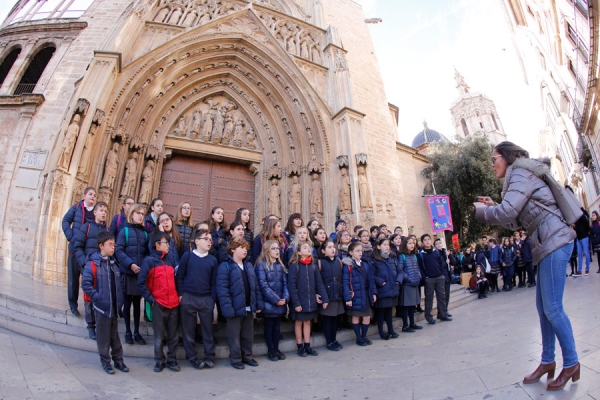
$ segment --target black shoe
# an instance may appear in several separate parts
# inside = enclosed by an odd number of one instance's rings
[[[314,356],[318,356],[318,352],[317,352],[310,347],[312,346],[304,344],[305,350],[307,354],[307,355]]]
[[[180,371],[180,368],[176,361],[170,361],[165,364],[167,368],[168,368],[173,371],[178,372]]]
[[[268,352],[267,356],[270,361],[277,361],[279,360],[276,353],[273,351],[269,352]]]
[[[102,366],[105,372],[110,375],[115,374],[115,372],[110,363],[106,363],[102,362]]]
[[[125,342],[128,344],[132,344],[134,343],[133,338],[131,333],[126,333],[125,338]]]
[[[410,327],[411,328],[416,330],[420,330],[424,328],[423,327],[419,325],[415,324],[411,324]]]
[[[93,340],[96,340],[97,338],[95,328],[91,327],[86,328],[88,329],[89,338]]]
[[[236,362],[236,363],[231,364],[233,368],[240,370],[245,369],[245,368],[244,364],[240,362]]]
[[[440,318],[441,321],[452,321],[452,318],[450,317],[446,317],[444,318]]]
[[[205,364],[205,363],[199,360],[195,357],[193,359],[192,357],[189,361],[195,369],[200,369],[204,368]]]
[[[399,334],[395,332],[388,332],[388,335],[389,333],[391,339],[395,339],[399,337]]]
[[[364,340],[364,339],[361,338],[356,341],[356,344],[360,346],[367,346],[367,344]]]
[[[447,312],[447,317],[452,317],[452,314],[451,314]]]
[[[419,305],[417,308],[416,306],[415,312],[418,313],[422,313],[423,311],[423,310]]]
[[[162,372],[165,367],[165,363],[160,361],[157,361],[154,367],[154,372]]]
[[[488,297],[487,294],[483,294],[483,297],[486,298]],[[448,314],[449,317],[452,317],[450,316],[452,315]]]
[[[136,342],[139,345],[146,345],[146,342],[142,336],[138,333],[134,335],[135,344]]]
[[[335,345],[335,342],[331,342],[333,343],[326,344],[328,345],[326,346],[328,350],[334,351],[338,351],[341,349]]]
[[[206,368],[213,368],[214,366],[214,361],[210,359],[204,359],[203,362],[204,363]]]
[[[243,363],[252,367],[257,367],[259,364],[256,360],[252,359],[248,359],[250,360],[243,360]]]
[[[299,346],[297,351],[299,356],[303,357],[307,357],[307,354],[304,346]]]
[[[279,360],[285,360],[286,358],[285,354],[278,350],[275,352]]]
[[[529,288],[536,287],[536,283],[532,283],[534,284],[530,284],[529,287]]]
[[[426,319],[428,323],[428,324],[432,325],[436,323],[436,320],[432,318],[428,318]]]
[[[389,340],[391,336],[391,334],[387,333],[382,334],[384,335],[380,335],[381,339],[385,340]]]
[[[115,368],[121,371],[122,372],[129,372],[129,368],[123,363],[125,362],[115,362]]]
[[[363,339],[367,345],[372,345],[372,341],[366,337],[363,338]]]
[[[79,317],[81,315],[77,308],[78,307],[71,307],[71,312],[74,316]]]
[[[337,340],[333,342],[335,343],[335,345],[340,349],[344,348],[343,347],[342,343],[341,345]]]
[[[478,294],[478,299],[483,299],[484,298],[482,294],[480,294],[479,296]],[[438,318],[439,320],[439,317]]]
[[[409,327],[403,327],[402,330],[402,332],[409,333],[413,333],[416,331],[413,328]]]

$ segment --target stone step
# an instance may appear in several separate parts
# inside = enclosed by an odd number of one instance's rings
[[[93,352],[97,352],[96,342],[88,338],[88,334],[83,317],[74,317],[69,311],[54,309],[50,307],[5,296],[0,305],[0,327],[15,332],[50,343],[72,348]],[[144,346],[136,345],[128,345],[124,343],[124,325],[120,319],[119,329],[126,357],[134,357],[153,358],[153,334],[151,323],[141,322],[140,329],[148,344]],[[452,285],[449,309],[455,308],[475,299],[477,295],[471,294],[459,285]],[[213,327],[219,343],[216,347],[216,358],[228,358],[228,351],[225,324],[218,324]],[[292,352],[296,350],[295,340],[293,334],[293,322],[287,322],[282,324],[284,338],[279,345],[282,352]],[[262,334],[263,326],[261,320],[257,319],[254,329],[255,335],[254,339],[253,354],[257,356],[266,354],[267,350]],[[353,342],[355,338],[354,333],[351,329],[338,332],[338,342]],[[314,347],[321,347],[326,344],[324,336],[318,333],[313,333],[311,342]],[[377,335],[377,326],[371,326],[368,335]],[[178,359],[185,359],[183,350],[180,346],[177,354]],[[398,328],[402,324],[401,319],[394,318],[394,327]],[[415,314],[415,320],[421,322],[424,318],[424,314]],[[202,346],[198,345],[198,351],[202,354]],[[433,316],[437,313],[434,302]]]

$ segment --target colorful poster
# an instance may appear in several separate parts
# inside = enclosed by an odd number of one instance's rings
[[[449,198],[447,195],[436,195],[432,196],[425,196],[426,201],[430,212],[433,233],[447,230],[453,231],[453,226]]]

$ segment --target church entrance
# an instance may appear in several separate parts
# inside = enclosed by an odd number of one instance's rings
[[[197,222],[209,219],[211,207],[218,206],[224,209],[226,222],[230,223],[234,220],[237,209],[242,208],[247,208],[254,214],[255,179],[248,166],[174,154],[164,165],[161,177],[159,196],[163,201],[165,211],[176,217],[178,204],[185,201],[191,204],[193,221]]]

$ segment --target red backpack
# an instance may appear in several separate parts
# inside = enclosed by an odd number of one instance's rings
[[[93,279],[93,287],[96,288],[96,284],[97,268],[96,264],[92,261],[90,260],[91,267],[92,271]],[[91,303],[93,301],[92,300],[84,291],[84,301],[87,302]]]

